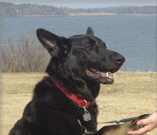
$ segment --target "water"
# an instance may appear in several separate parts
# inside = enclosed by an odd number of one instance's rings
[[[156,58],[157,60],[157,34],[156,32],[157,28],[156,15],[143,15],[139,16],[127,15],[118,15],[114,16],[89,16],[67,17],[55,17],[33,18],[0,18],[1,33],[0,40],[1,44],[6,45],[9,38],[11,42],[19,39],[24,37],[24,36],[28,35],[33,38],[36,38],[35,34],[36,28],[44,28],[57,34],[63,36],[68,37],[72,35],[85,33],[88,26],[91,26],[94,30],[96,36],[100,38],[106,42],[108,48],[121,53],[126,57],[126,61],[121,70],[132,71],[157,71]]]

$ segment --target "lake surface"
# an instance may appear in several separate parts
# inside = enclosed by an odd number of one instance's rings
[[[156,33],[157,27],[157,20],[155,15],[137,15],[139,16],[133,15],[115,15],[111,16],[88,16],[66,17],[52,17],[30,18],[0,18],[0,30],[1,32],[0,37],[0,41],[1,45],[7,44],[9,38],[11,43],[26,36],[36,39],[35,32],[37,28],[44,28],[50,31],[62,36],[69,37],[72,35],[85,33],[88,26],[92,27],[94,31],[96,36],[102,39],[106,44],[108,48],[121,53],[126,57],[126,61],[121,70],[124,71],[157,71],[157,31]]]

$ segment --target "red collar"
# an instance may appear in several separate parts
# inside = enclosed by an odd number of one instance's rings
[[[62,91],[66,96],[74,102],[81,107],[86,107],[88,109],[91,104],[91,102],[87,101],[84,99],[82,99],[76,96],[75,94],[71,93],[64,87],[58,82],[53,79],[52,80],[52,81],[58,89]]]

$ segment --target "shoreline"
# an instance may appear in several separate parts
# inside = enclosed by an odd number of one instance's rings
[[[138,15],[136,16],[147,15],[157,15],[157,14],[124,14],[110,13],[69,13],[69,16],[111,16],[116,15],[114,16],[118,15],[116,16],[121,15],[131,15],[135,16]]]
[[[48,17],[70,17],[85,16],[116,16],[120,15],[133,16],[153,16],[157,15],[157,14],[124,14],[110,13],[70,13],[67,15],[33,15],[19,16],[0,16],[0,18],[33,18]]]

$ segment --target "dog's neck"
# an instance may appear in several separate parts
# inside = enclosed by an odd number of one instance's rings
[[[95,100],[99,92],[100,86],[100,84],[95,82],[96,81],[87,80],[79,77],[79,73],[78,75],[72,74],[73,75],[69,76],[67,69],[64,69],[59,66],[60,65],[61,65],[59,61],[57,59],[53,58],[52,58],[48,66],[46,71],[50,76],[50,77],[55,79],[55,80],[59,82],[70,92],[75,94],[79,97],[85,99],[89,101]]]
[[[92,83],[87,81],[87,82],[83,80],[76,80],[76,77],[75,79],[71,78],[72,79],[67,80],[63,78],[62,79],[54,78],[57,82],[58,82],[63,86],[64,86],[65,89],[67,89],[67,91],[74,94],[78,97],[84,99],[88,101],[94,101],[96,98],[99,92],[100,88],[100,84],[99,84],[92,82]]]
[[[76,95],[72,93],[69,92],[66,88],[62,86],[62,84],[53,79],[51,79],[55,86],[62,92],[70,99],[76,104],[81,107],[86,107],[88,109],[89,106],[92,105],[93,102],[95,102],[95,100],[93,101],[88,101],[85,99],[80,98]]]

